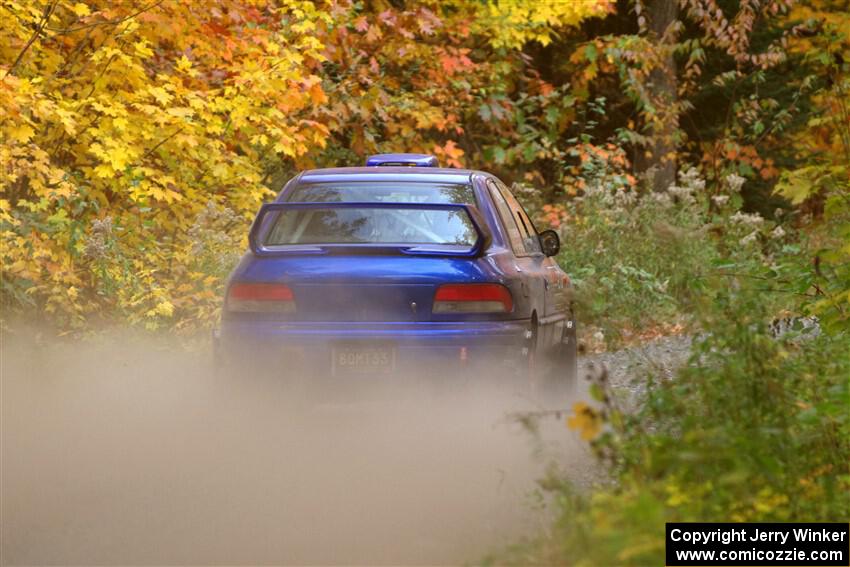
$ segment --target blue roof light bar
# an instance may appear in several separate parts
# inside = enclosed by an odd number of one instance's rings
[[[420,167],[439,167],[437,157],[425,154],[395,153],[388,154],[380,154],[369,156],[366,162],[366,167],[377,166],[397,166]]]

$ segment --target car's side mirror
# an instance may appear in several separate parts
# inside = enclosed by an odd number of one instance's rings
[[[553,256],[557,255],[560,249],[560,239],[557,232],[553,230],[546,230],[539,234],[539,240],[543,253],[547,256]]]

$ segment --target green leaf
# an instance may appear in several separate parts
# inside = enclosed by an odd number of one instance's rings
[[[808,167],[783,174],[781,179],[775,189],[776,192],[790,200],[794,204],[798,204],[802,202],[812,194],[813,183],[810,177],[816,167]]]

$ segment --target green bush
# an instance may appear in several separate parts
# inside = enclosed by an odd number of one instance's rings
[[[630,336],[691,323],[692,303],[702,292],[706,278],[733,267],[735,272],[762,270],[774,263],[774,254],[780,250],[787,236],[780,226],[757,215],[740,212],[742,178],[733,175],[718,189],[711,194],[694,168],[680,174],[678,183],[664,192],[643,192],[607,163],[599,162],[591,172],[585,172],[587,181],[580,195],[564,202],[559,211],[563,220],[552,217],[552,206],[532,207],[544,223],[557,224],[563,241],[559,262],[575,281],[580,322],[585,328],[601,330],[608,347],[617,346]]]
[[[635,414],[623,415],[617,409],[603,375],[592,387],[600,403],[588,419],[597,419],[604,425],[591,444],[597,456],[607,464],[614,483],[588,494],[575,493],[564,479],[552,483],[557,519],[550,532],[532,542],[512,548],[500,561],[518,563],[597,565],[664,564],[664,523],[674,521],[846,521],[850,500],[850,354],[846,333],[773,337],[768,328],[772,309],[761,293],[748,288],[745,281],[728,282],[726,278],[708,285],[696,319],[705,332],[695,339],[690,361],[672,380],[649,376],[645,402]]]

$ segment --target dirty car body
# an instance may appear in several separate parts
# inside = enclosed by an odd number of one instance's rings
[[[559,245],[555,233],[538,234],[524,210],[503,183],[486,172],[434,167],[436,160],[428,156],[399,154],[372,157],[368,166],[305,171],[289,181],[274,202],[263,206],[250,231],[250,249],[230,276],[223,311],[218,350],[225,356],[260,356],[281,369],[305,365],[315,372],[333,375],[392,372],[397,369],[433,369],[438,365],[499,364],[506,360],[526,364],[537,355],[575,347],[574,322],[570,302],[570,280],[551,256]]]

